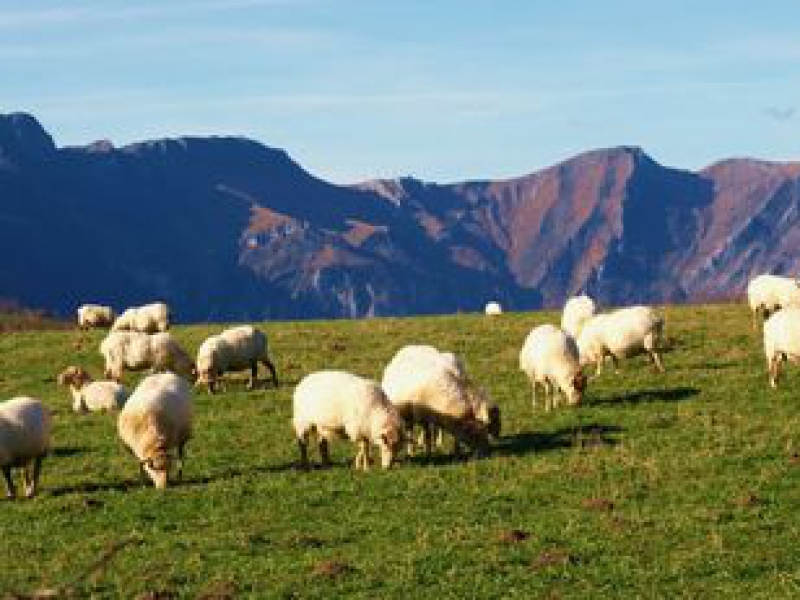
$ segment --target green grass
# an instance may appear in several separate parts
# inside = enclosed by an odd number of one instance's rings
[[[55,386],[54,375],[68,363],[81,363],[97,375],[102,364],[96,350],[103,333],[95,331],[77,346],[78,333],[61,331],[10,333],[0,336],[0,398],[26,393],[44,398],[54,411],[54,455],[44,462],[41,494],[32,501],[0,502],[0,596],[56,588],[81,597],[190,597],[533,598],[537,597],[738,598],[800,597],[800,458],[799,373],[790,367],[779,392],[767,388],[760,337],[751,332],[746,308],[730,306],[668,308],[667,333],[673,344],[664,358],[667,374],[655,374],[644,357],[635,359],[591,382],[584,407],[546,412],[531,410],[529,385],[517,367],[518,350],[531,326],[558,318],[554,313],[507,314],[493,319],[475,315],[430,318],[265,324],[283,386],[247,392],[243,373],[220,396],[196,395],[196,434],[189,447],[184,484],[161,493],[138,483],[135,463],[118,444],[112,415],[72,415],[66,391]],[[293,469],[298,454],[290,430],[291,390],[303,375],[322,368],[342,368],[379,379],[382,367],[402,344],[428,342],[462,355],[471,374],[492,393],[504,412],[504,435],[487,460],[455,462],[441,454],[428,462],[419,457],[388,472],[355,473],[347,464],[355,452],[349,441],[333,445],[335,468],[305,473]],[[192,352],[217,326],[177,327],[176,335]],[[502,541],[502,535],[515,528],[531,534],[525,541]],[[325,560],[348,566],[338,574],[327,573]]]

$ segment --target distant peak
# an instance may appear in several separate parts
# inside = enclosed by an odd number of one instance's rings
[[[26,113],[18,112],[4,115],[0,114],[0,161],[14,163],[40,161],[55,151],[56,147],[51,137],[34,117]]]

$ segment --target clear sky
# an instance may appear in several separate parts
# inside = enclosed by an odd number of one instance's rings
[[[638,144],[662,164],[695,169],[727,156],[748,156],[779,160],[800,159],[800,0],[494,0],[220,0],[54,1],[0,2],[0,112],[31,111],[61,145],[83,144],[106,137],[118,145],[154,137],[235,133],[284,149],[312,173],[340,183],[404,175],[440,182],[523,175],[590,148]]]

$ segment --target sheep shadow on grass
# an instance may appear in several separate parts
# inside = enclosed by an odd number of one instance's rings
[[[620,394],[616,393],[612,395],[591,400],[590,405],[604,405],[611,404],[615,405],[624,404],[637,404],[649,402],[679,402],[689,399],[700,394],[700,389],[693,387],[677,387],[668,389],[655,389],[639,390]]]
[[[516,456],[556,450],[573,448],[577,446],[612,446],[617,444],[616,434],[626,431],[621,426],[596,423],[586,423],[579,425],[566,427],[550,432],[524,432],[503,437],[493,446],[493,453],[503,456]]]

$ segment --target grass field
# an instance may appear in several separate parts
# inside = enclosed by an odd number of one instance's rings
[[[760,337],[751,332],[748,311],[739,305],[667,308],[667,332],[673,347],[664,357],[667,374],[656,375],[645,358],[634,359],[592,381],[583,407],[545,413],[531,409],[529,385],[517,366],[518,351],[531,326],[558,318],[554,313],[506,314],[499,318],[467,315],[430,318],[265,324],[283,385],[246,392],[244,373],[221,395],[196,394],[196,435],[190,444],[183,485],[161,492],[139,484],[136,464],[119,446],[112,415],[72,415],[67,392],[54,384],[54,375],[68,363],[81,363],[97,375],[102,364],[96,350],[103,333],[94,331],[81,345],[74,331],[7,333],[0,336],[0,398],[26,393],[44,398],[54,411],[54,453],[44,464],[41,495],[31,501],[0,501],[0,597],[53,589],[78,597],[421,598],[800,598],[800,423],[799,372],[789,369],[780,391],[768,390]],[[412,459],[387,472],[356,473],[347,466],[355,451],[349,442],[334,443],[332,470],[296,471],[297,451],[289,426],[293,385],[305,374],[323,368],[340,368],[379,378],[383,366],[401,345],[423,341],[460,353],[471,373],[503,408],[504,433],[489,459],[457,463],[445,455]],[[176,334],[191,351],[220,326],[177,327]]]

